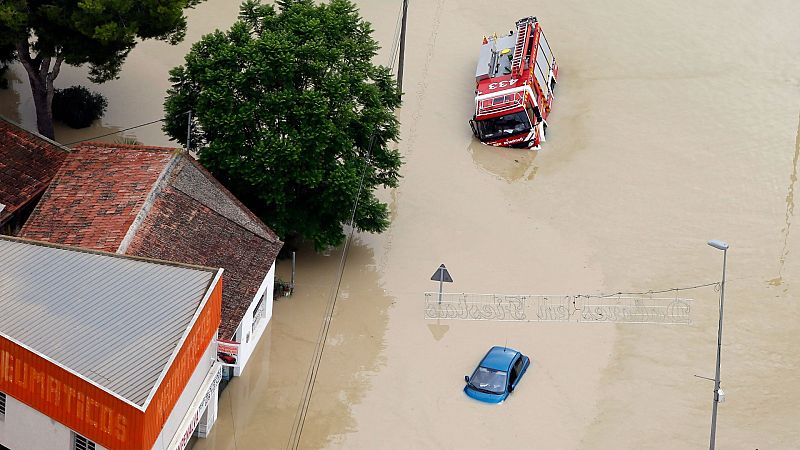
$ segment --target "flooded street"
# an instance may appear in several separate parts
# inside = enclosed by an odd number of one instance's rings
[[[728,400],[719,407],[717,442],[721,449],[791,449],[800,446],[800,387],[793,383],[800,368],[799,333],[800,262],[795,212],[800,135],[800,8],[795,2],[620,2],[503,2],[495,11],[479,0],[411,0],[400,149],[405,158],[400,188],[381,193],[392,209],[392,227],[383,235],[358,235],[350,252],[300,445],[304,449],[464,449],[498,447],[573,449],[705,448],[708,444],[713,383],[695,376],[714,377],[719,292],[709,287],[679,293],[694,300],[692,326],[423,320],[423,292],[438,289],[429,276],[444,262],[455,280],[444,289],[453,292],[555,294],[637,292],[691,286],[720,281],[723,254],[705,244],[711,238],[729,242],[721,381]],[[341,252],[319,255],[303,248],[299,253],[296,295],[275,302],[273,319],[244,375],[230,383],[220,398],[219,418],[209,439],[198,441],[193,449],[286,449]],[[546,142],[539,152],[490,148],[474,141],[467,121],[472,115],[475,64],[483,35],[508,32],[517,18],[537,15],[561,69]],[[215,28],[227,29],[237,13],[237,3],[211,0],[190,13],[187,42],[177,47],[147,41],[132,51],[119,80],[92,88],[106,94],[110,106],[101,126],[79,131],[56,128],[57,139],[65,143],[161,118],[168,69],[180,63],[191,42]],[[462,394],[463,380],[491,345],[507,345],[532,356],[532,364],[516,391],[501,405],[479,404]],[[377,60],[387,61],[401,1],[365,0],[357,2],[385,48]],[[0,113],[33,129],[35,119],[23,70],[14,66],[13,90],[0,91]],[[155,124],[125,133],[148,145],[172,145]],[[63,69],[56,86],[85,83],[81,69]],[[279,262],[278,275],[288,280],[289,263]]]

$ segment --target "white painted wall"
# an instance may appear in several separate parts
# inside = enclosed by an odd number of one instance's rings
[[[275,263],[273,263],[243,318],[236,333],[236,340],[241,343],[239,349],[238,360],[239,366],[234,371],[234,376],[240,376],[243,371],[272,316],[275,270]],[[253,325],[253,314],[262,296],[265,296],[265,317],[257,323],[255,327]]]
[[[4,419],[0,419],[0,443],[11,450],[70,450],[72,443],[72,434],[70,429],[45,415],[8,395],[7,394],[6,407],[6,414]],[[105,450],[103,446],[97,445],[97,450]]]
[[[165,450],[176,433],[184,431],[178,429],[179,425],[189,411],[189,408],[216,359],[216,340],[213,339],[203,354],[196,368],[176,403],[166,422],[152,448],[154,450]]]

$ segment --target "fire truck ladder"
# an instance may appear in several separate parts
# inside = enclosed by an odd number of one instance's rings
[[[521,64],[530,28],[529,25],[529,20],[522,20],[517,23],[517,37],[511,67],[512,74],[519,76]]]

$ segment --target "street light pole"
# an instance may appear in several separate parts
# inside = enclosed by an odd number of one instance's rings
[[[714,381],[714,392],[709,450],[715,450],[715,444],[717,410],[719,401],[720,379],[721,344],[723,325],[723,313],[725,288],[727,252],[729,245],[723,241],[715,240],[710,240],[707,245],[723,251],[723,266],[719,307],[719,313],[718,334],[716,360],[716,369]]]

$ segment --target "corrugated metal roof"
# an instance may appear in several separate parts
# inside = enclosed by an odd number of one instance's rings
[[[53,360],[136,405],[142,406],[156,383],[205,296],[217,272],[213,269],[158,262],[98,252],[63,247],[0,236],[0,311],[0,333]]]

